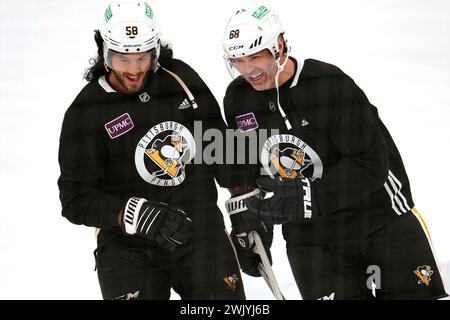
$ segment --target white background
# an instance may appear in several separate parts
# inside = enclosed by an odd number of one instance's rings
[[[70,224],[61,214],[56,181],[59,175],[57,157],[60,129],[64,112],[84,85],[83,72],[88,66],[88,60],[97,54],[92,31],[99,26],[107,1],[0,0],[0,192],[1,200],[0,247],[0,299],[101,299],[94,263],[95,238],[93,229]],[[440,0],[303,1],[267,0],[265,4],[274,8],[281,17],[295,57],[300,58],[311,57],[337,65],[357,82],[378,110],[401,152],[411,183],[416,206],[426,219],[445,278],[450,279],[449,220],[448,205],[450,173],[448,168],[450,128],[450,1]],[[191,64],[208,84],[220,103],[230,79],[223,63],[220,40],[229,17],[238,9],[251,5],[255,1],[150,1],[165,36],[173,42],[175,56]],[[277,228],[273,247],[274,269],[287,299],[301,299],[290,272],[281,233]],[[262,279],[244,278],[248,299],[273,299]],[[221,205],[229,194],[222,190],[219,201]]]

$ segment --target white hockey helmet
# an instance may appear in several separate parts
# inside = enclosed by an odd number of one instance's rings
[[[269,49],[276,59],[279,55],[278,40],[279,35],[284,33],[281,22],[277,13],[265,6],[260,6],[252,9],[241,9],[231,17],[226,28],[222,43],[225,54],[225,58],[230,59],[251,55],[265,49]]]
[[[145,1],[124,1],[122,2],[115,2],[110,4],[105,11],[103,24],[100,30],[100,33],[104,42],[104,53],[105,63],[111,67],[109,63],[108,54],[110,50],[121,53],[133,53],[146,52],[155,49],[154,54],[154,59],[158,60],[160,49],[160,32],[155,20],[154,14],[152,9]]]

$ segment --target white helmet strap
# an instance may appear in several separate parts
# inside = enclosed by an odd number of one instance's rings
[[[280,64],[281,57],[283,54],[280,50],[279,44],[278,47],[278,58],[276,58],[277,70],[275,77],[275,85],[277,93],[277,103],[279,111],[283,119],[288,130],[290,130],[292,127],[289,120],[280,103],[279,88],[279,78],[280,74],[284,71],[285,66],[287,63],[289,59],[290,51],[290,47],[288,46],[287,45],[285,40],[286,54],[283,64]]]

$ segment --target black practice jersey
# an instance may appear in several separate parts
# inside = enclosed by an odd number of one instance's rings
[[[214,178],[224,187],[233,187],[237,180],[234,174],[215,164],[205,164],[202,158],[203,144],[202,133],[209,128],[223,130],[225,126],[217,102],[208,88],[196,72],[180,60],[173,59],[163,66],[179,76],[193,94],[199,108],[194,109],[184,90],[171,74],[160,68],[156,73],[150,72],[148,81],[140,92],[130,95],[115,92],[103,77],[87,84],[66,112],[61,132],[59,156],[61,175],[58,181],[64,216],[74,223],[100,227],[117,226],[117,216],[129,197],[141,197],[153,201],[161,201],[183,209],[193,220],[197,237],[206,232],[214,232],[218,228],[223,229],[223,217],[216,204],[217,194]],[[198,124],[194,130],[194,120]]]
[[[311,59],[298,62],[293,58],[297,70],[291,79],[280,87],[280,102],[293,128],[288,130],[278,108],[276,90],[256,91],[242,78],[237,78],[229,85],[224,101],[225,112],[229,126],[240,130],[242,134],[248,136],[247,142],[256,137],[259,146],[257,163],[244,166],[250,183],[255,183],[256,178],[262,174],[291,178],[306,177],[311,180],[313,199],[313,218],[308,221],[288,223],[307,229],[312,227],[315,223],[324,222],[333,229],[343,222],[350,232],[363,228],[372,229],[389,218],[408,212],[413,205],[408,179],[399,153],[391,137],[378,116],[377,110],[351,78],[335,66]],[[247,161],[251,161],[251,152],[247,152]],[[304,232],[306,238],[311,236],[309,232]]]

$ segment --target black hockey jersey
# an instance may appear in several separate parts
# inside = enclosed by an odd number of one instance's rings
[[[194,70],[180,60],[172,59],[164,67],[180,77],[192,93],[198,106],[195,110],[182,87],[173,76],[161,68],[155,73],[150,72],[148,81],[141,91],[133,95],[126,95],[114,91],[103,77],[87,84],[66,112],[61,132],[59,156],[61,175],[58,181],[63,209],[62,214],[73,223],[103,228],[117,225],[117,215],[130,197],[141,197],[153,201],[160,201],[184,209],[193,221],[197,238],[224,228],[222,215],[217,205],[217,193],[214,177],[222,187],[233,187],[237,180],[235,171],[226,171],[225,166],[207,165],[202,158],[203,144],[202,133],[209,128],[224,130],[225,126],[217,102],[208,88]]]
[[[408,212],[413,206],[409,183],[400,155],[391,137],[378,116],[377,110],[351,78],[335,66],[311,59],[298,62],[293,59],[297,69],[293,77],[280,87],[280,102],[292,126],[291,131],[287,129],[278,109],[276,90],[256,91],[242,78],[235,79],[229,86],[223,102],[228,125],[240,131],[243,136],[256,135],[258,146],[259,163],[245,166],[248,181],[252,183],[262,174],[291,178],[306,177],[312,180],[313,208],[313,218],[286,224],[284,228],[285,237],[298,239],[302,243],[342,239],[372,232],[380,225],[399,215]],[[252,153],[247,151],[247,161],[251,161],[248,156]],[[247,145],[247,150],[253,146]]]

